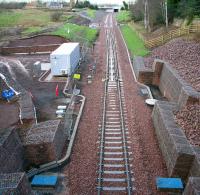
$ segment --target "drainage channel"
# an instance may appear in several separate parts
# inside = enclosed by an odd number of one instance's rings
[[[131,158],[130,157],[131,153],[129,144],[131,143],[130,141],[128,129],[126,123],[126,108],[124,100],[123,84],[123,80],[121,79],[120,72],[117,61],[116,46],[115,35],[111,24],[106,30],[107,56],[106,78],[104,88],[103,107],[103,111],[102,118],[99,130],[100,137],[99,138],[99,156],[98,181],[97,188],[98,194],[109,194],[110,192],[115,194],[126,193],[130,195],[134,189],[133,185],[133,181],[132,174],[130,168],[132,166],[130,163]],[[112,15],[108,15],[111,22],[112,20]]]

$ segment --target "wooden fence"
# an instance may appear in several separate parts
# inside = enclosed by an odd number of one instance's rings
[[[154,48],[154,47],[162,45],[167,42],[175,38],[192,33],[200,32],[200,25],[194,24],[191,25],[187,27],[183,27],[175,30],[172,30],[163,35],[156,37],[158,38],[149,39],[151,40],[146,40],[141,34],[136,31],[141,39],[143,40],[146,47],[149,48]],[[132,28],[134,27],[130,24]]]

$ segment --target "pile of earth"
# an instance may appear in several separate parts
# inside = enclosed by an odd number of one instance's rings
[[[33,46],[42,45],[57,44],[61,44],[69,41],[64,38],[60,36],[54,35],[36,35],[38,36],[29,37],[31,38],[18,39],[10,41],[10,42],[7,46],[7,47],[11,47],[28,46]]]
[[[181,77],[189,83],[192,87],[198,91],[200,91],[200,44],[199,42],[191,41],[184,40],[183,38],[177,38],[179,39],[175,39],[164,45],[159,47],[152,50],[151,55],[145,58],[145,66],[148,67],[152,67],[153,62],[155,58],[161,59],[170,63],[172,67],[176,69]]]
[[[184,131],[187,138],[191,144],[196,146],[200,146],[200,104],[198,103],[197,103],[193,105],[188,105],[186,106],[175,114],[175,120]]]

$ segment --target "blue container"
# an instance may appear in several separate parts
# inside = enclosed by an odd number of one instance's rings
[[[57,183],[58,179],[58,177],[54,175],[35,175],[31,183],[32,186],[37,187],[55,187]]]
[[[13,90],[11,89],[7,90],[4,90],[2,93],[2,98],[6,100],[8,100],[12,98],[15,94]]]
[[[182,191],[183,189],[183,184],[181,178],[167,178],[157,177],[156,179],[156,183],[157,189],[162,190],[164,190],[170,192],[172,190]]]

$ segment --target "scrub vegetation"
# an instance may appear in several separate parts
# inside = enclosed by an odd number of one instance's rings
[[[88,16],[89,17],[94,19],[96,15],[96,10],[91,9],[87,9],[87,12],[86,12]]]
[[[120,23],[124,23],[128,22],[132,20],[132,15],[130,11],[127,11],[123,10],[125,11],[120,11],[117,15],[116,17],[118,22]]]

